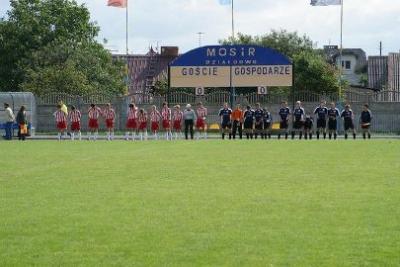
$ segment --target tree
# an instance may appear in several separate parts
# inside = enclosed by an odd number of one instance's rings
[[[123,63],[113,61],[110,53],[100,44],[95,39],[99,32],[99,27],[94,23],[90,21],[90,13],[84,5],[78,5],[75,1],[67,0],[11,0],[11,10],[7,12],[7,17],[0,20],[0,54],[5,56],[0,57],[0,90],[23,91],[28,90],[40,95],[50,92],[67,92],[72,94],[98,92],[117,94],[125,92]]]
[[[313,49],[313,43],[311,39],[305,35],[300,37],[297,32],[288,32],[284,30],[278,31],[273,30],[271,33],[259,36],[254,36],[242,34],[238,34],[236,39],[232,39],[232,37],[225,40],[221,40],[220,43],[225,44],[252,44],[271,48],[276,50],[290,58],[294,64],[294,75],[295,73],[294,87],[298,90],[310,90],[316,92],[338,92],[339,88],[339,76],[337,70],[326,62],[324,58],[319,51]],[[288,88],[280,88],[284,91],[288,91]]]

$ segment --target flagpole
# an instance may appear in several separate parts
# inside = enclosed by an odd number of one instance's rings
[[[126,79],[127,89],[127,93],[129,93],[130,86],[129,71],[129,58],[128,60],[129,52],[129,27],[129,8],[128,2],[129,4],[129,0],[127,0],[126,3]]]
[[[233,83],[233,75],[232,71],[233,67],[231,62],[230,67],[230,92],[231,90],[230,97],[231,107],[233,108],[235,100],[235,89]],[[232,39],[232,45],[236,44],[235,43],[235,37],[234,18],[234,0],[231,0],[231,13]]]
[[[232,40],[234,41],[235,36],[235,32],[234,17],[234,0],[231,0],[231,11],[232,15],[231,13],[232,19]]]
[[[341,5],[340,30],[340,60],[339,64],[340,72],[340,79],[339,94],[339,98],[342,99],[342,89],[343,91],[342,84],[343,66],[342,60],[343,54],[343,29],[344,11],[344,0],[341,0]]]

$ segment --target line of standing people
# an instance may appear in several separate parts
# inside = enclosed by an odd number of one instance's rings
[[[26,106],[22,105],[19,110],[16,117],[15,116],[13,111],[8,103],[4,103],[5,114],[6,116],[6,121],[4,126],[5,130],[5,136],[2,137],[6,140],[12,140],[13,136],[13,126],[15,121],[18,125],[18,139],[24,141],[29,134],[27,115],[26,110]]]
[[[159,139],[159,131],[161,127],[164,131],[164,138],[172,141],[174,132],[175,139],[179,139],[183,137],[182,130],[183,125],[186,139],[194,139],[194,126],[197,130],[197,140],[202,136],[206,139],[207,135],[206,129],[207,108],[204,107],[202,103],[198,103],[198,107],[195,112],[189,103],[183,111],[179,105],[175,106],[173,113],[165,101],[160,112],[154,104],[148,113],[142,108],[140,109],[133,103],[129,105],[126,117],[126,127],[125,140],[135,140],[137,136],[142,140],[148,140],[148,126],[150,123],[150,130],[155,140]],[[69,134],[72,140],[77,139],[82,140],[81,127],[81,123],[82,113],[75,106],[71,106],[71,110],[69,113],[67,106],[60,101],[54,114],[57,130],[58,128],[58,140],[67,139]],[[99,132],[99,121],[101,117],[104,118],[107,131],[107,140],[114,140],[114,130],[116,114],[110,103],[103,110],[94,104],[91,104],[88,110],[88,126],[89,130],[87,135],[88,140],[97,140]],[[68,130],[68,124],[70,127],[70,133]]]
[[[301,102],[297,100],[293,113],[290,109],[287,102],[283,101],[278,113],[279,117],[279,125],[278,140],[283,134],[285,139],[288,139],[290,133],[293,140],[298,133],[300,139],[304,138],[309,139],[313,139],[314,117],[317,122],[316,129],[316,136],[318,140],[322,136],[325,140],[328,134],[329,139],[337,139],[339,118],[343,119],[345,134],[344,136],[347,140],[349,132],[353,134],[353,138],[356,139],[355,120],[355,116],[349,104],[341,113],[337,108],[335,103],[330,103],[330,108],[326,107],[326,101],[321,101],[319,106],[314,110],[313,114],[306,114]],[[253,110],[250,105],[246,107],[245,111],[242,111],[239,103],[234,110],[231,110],[226,102],[223,107],[219,112],[222,135],[223,140],[228,134],[230,139],[236,139],[237,132],[241,140],[244,132],[247,139],[257,139],[259,135],[263,139],[271,139],[271,130],[273,123],[273,119],[271,114],[267,108],[262,108],[258,102]],[[364,139],[371,138],[370,128],[373,117],[368,105],[364,104],[359,120]],[[291,133],[290,131],[290,122],[292,121]]]

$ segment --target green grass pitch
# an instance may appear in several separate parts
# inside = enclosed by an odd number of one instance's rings
[[[64,142],[48,141],[0,143],[0,266],[400,266],[400,141],[393,141],[291,141],[214,141],[193,142],[156,142]]]

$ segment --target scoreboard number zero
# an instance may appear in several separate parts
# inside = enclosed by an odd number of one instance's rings
[[[204,87],[197,87],[196,86],[195,91],[196,96],[203,96],[205,95],[205,91]]]
[[[261,95],[265,95],[269,92],[268,91],[266,86],[259,86],[258,89],[258,94]]]

